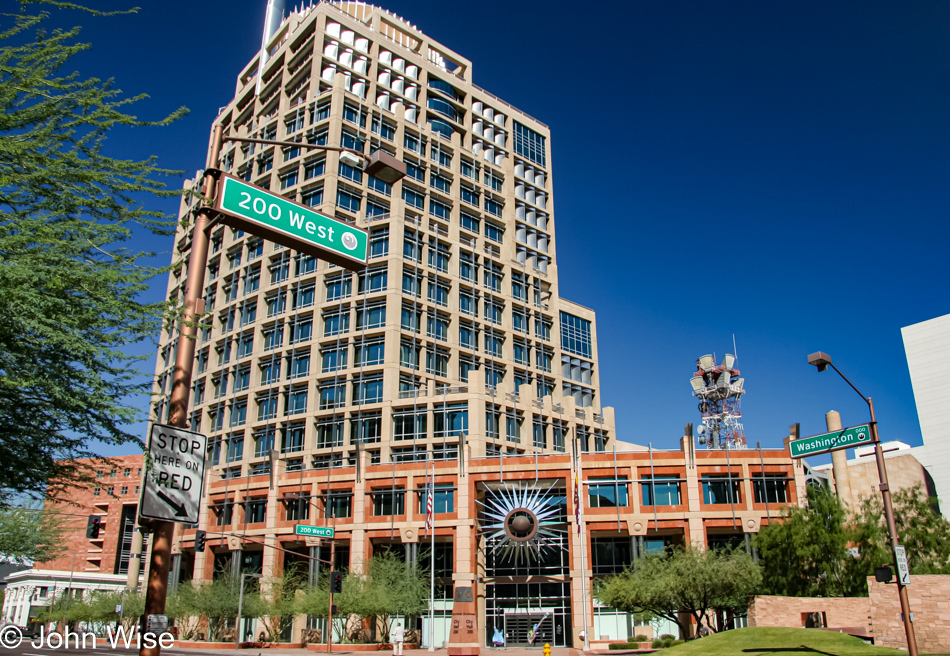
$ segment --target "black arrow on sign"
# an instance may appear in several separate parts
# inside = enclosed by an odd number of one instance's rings
[[[187,513],[184,504],[179,504],[166,495],[163,491],[159,491],[157,494],[158,497],[165,502],[175,510],[175,517],[186,517]]]

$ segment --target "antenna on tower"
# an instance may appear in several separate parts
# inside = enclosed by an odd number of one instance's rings
[[[735,449],[746,448],[746,441],[741,420],[740,400],[744,392],[744,379],[739,377],[740,373],[734,366],[737,356],[727,353],[721,363],[717,364],[715,355],[703,355],[697,362],[697,369],[690,380],[693,390],[692,395],[700,400],[698,407],[702,417],[702,423],[697,429],[699,443],[711,449]]]

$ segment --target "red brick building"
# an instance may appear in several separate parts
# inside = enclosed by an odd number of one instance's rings
[[[120,588],[127,582],[127,578],[143,470],[144,455],[139,454],[112,458],[105,465],[89,459],[84,462],[97,469],[96,484],[88,488],[75,488],[70,491],[70,500],[60,503],[47,502],[46,509],[62,514],[67,530],[62,540],[67,549],[58,557],[46,562],[35,563],[33,568],[9,575],[2,615],[3,620],[23,625],[43,607],[48,605],[70,588],[79,596],[93,590]],[[101,518],[99,534],[95,540],[85,537],[90,516]]]

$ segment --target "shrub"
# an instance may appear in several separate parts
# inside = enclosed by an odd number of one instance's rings
[[[684,640],[675,640],[670,643],[671,646],[674,646],[685,643],[684,642]]]
[[[662,634],[660,637],[661,640],[675,640],[674,636],[670,634]]]
[[[651,644],[651,647],[655,649],[660,649],[665,647],[664,642],[663,640],[659,639],[654,639]]]
[[[627,643],[609,643],[609,650],[628,650],[633,648],[631,644]]]
[[[630,642],[650,642],[649,638],[645,635],[641,634],[636,634],[631,640],[630,638]]]

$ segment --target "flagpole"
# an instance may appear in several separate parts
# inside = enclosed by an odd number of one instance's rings
[[[432,516],[430,534],[430,603],[429,611],[430,621],[429,652],[435,652],[434,641],[435,636],[434,617],[434,596],[435,574],[435,560],[434,501],[431,497],[434,491],[434,461],[428,490],[427,491],[427,509],[432,504],[433,511]]]
[[[580,454],[577,453],[576,442],[575,443],[576,464],[575,473],[575,498],[577,502],[576,515],[578,526],[578,535],[580,542],[582,595],[583,599],[582,606],[584,645],[585,652],[590,650],[589,633],[587,618],[587,596],[586,573],[586,536],[582,529],[583,525],[583,500],[581,496],[580,481],[581,472],[580,459]]]

